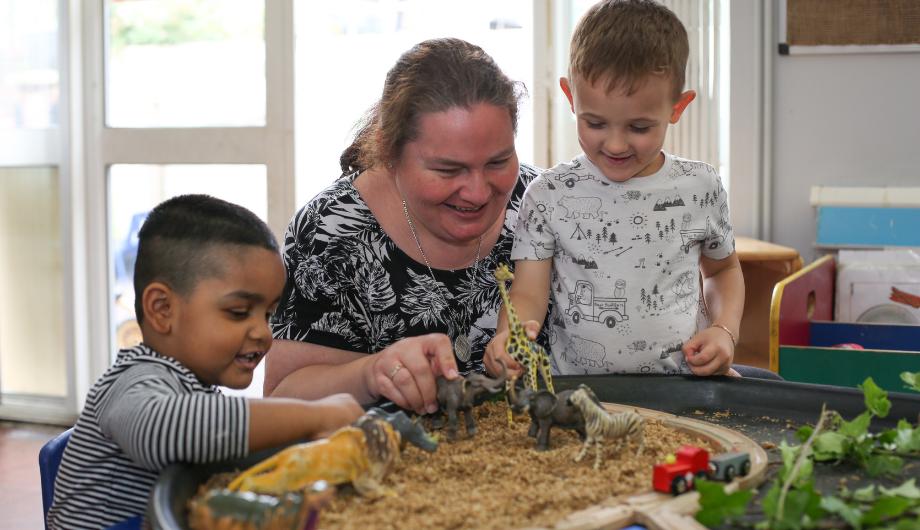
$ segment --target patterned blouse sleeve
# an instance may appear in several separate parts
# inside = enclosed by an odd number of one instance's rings
[[[335,280],[341,276],[328,273],[330,264],[336,262],[334,245],[328,245],[329,238],[324,231],[324,220],[328,199],[320,195],[302,208],[293,218],[286,231],[284,240],[283,257],[287,276],[286,283],[279,306],[271,320],[274,337],[278,339],[307,342],[340,349],[355,351],[355,346],[348,343],[342,330],[336,329],[346,324],[341,305],[337,300],[347,288]]]

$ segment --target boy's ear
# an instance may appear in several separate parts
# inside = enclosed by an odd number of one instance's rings
[[[176,301],[177,293],[164,283],[160,282],[151,282],[144,290],[142,294],[142,302],[141,307],[144,313],[144,321],[156,332],[160,334],[168,334],[171,330],[173,319],[176,313]]]
[[[695,98],[696,92],[692,90],[688,90],[682,94],[672,108],[672,113],[670,119],[670,124],[676,124],[687,107]]]
[[[560,77],[559,81],[560,87],[564,93],[568,100],[570,104],[570,108],[574,114],[574,103],[571,88],[569,81],[566,77]]]

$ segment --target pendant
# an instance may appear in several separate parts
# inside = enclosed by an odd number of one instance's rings
[[[454,341],[454,349],[456,358],[463,362],[468,362],[471,356],[471,346],[470,341],[467,335],[460,333]]]

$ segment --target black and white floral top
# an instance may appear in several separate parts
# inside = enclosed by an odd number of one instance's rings
[[[455,271],[433,269],[435,284],[425,264],[417,262],[401,251],[383,230],[354,186],[357,173],[343,177],[311,200],[294,216],[285,234],[284,253],[287,281],[280,305],[272,319],[274,338],[300,341],[357,352],[375,353],[403,338],[441,331],[454,338],[460,333],[467,334],[473,347],[469,362],[457,361],[460,373],[483,370],[482,358],[485,347],[494,334],[501,301],[493,271],[501,262],[511,266],[510,257],[517,214],[525,188],[537,175],[538,169],[521,164],[518,180],[509,202],[501,235],[489,255],[482,258],[477,266]]]

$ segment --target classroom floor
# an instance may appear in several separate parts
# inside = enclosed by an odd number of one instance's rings
[[[41,489],[38,466],[38,452],[44,444],[65,429],[61,427],[0,421],[0,504],[3,508],[0,517],[0,530],[42,530],[43,524]]]

